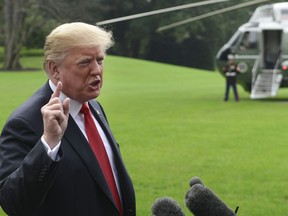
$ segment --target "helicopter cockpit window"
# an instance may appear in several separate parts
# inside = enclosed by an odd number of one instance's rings
[[[257,46],[257,32],[252,32],[253,31],[249,32],[245,32],[243,36],[242,40],[240,44],[240,50],[246,50],[255,49],[259,48]]]
[[[268,6],[259,8],[260,9],[256,10],[252,17],[251,16],[250,22],[254,22],[267,21],[272,21],[273,19],[273,9],[269,4]]]

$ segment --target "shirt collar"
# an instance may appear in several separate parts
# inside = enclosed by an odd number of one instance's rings
[[[69,112],[72,117],[75,118],[78,114],[82,106],[82,104],[77,101],[70,98],[70,103]],[[56,90],[56,86],[54,84],[50,79],[49,81],[49,85],[53,92]],[[60,92],[60,94],[59,99],[63,102],[66,97],[67,99],[67,97],[64,93]]]

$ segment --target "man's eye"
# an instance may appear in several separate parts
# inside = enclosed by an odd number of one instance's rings
[[[81,66],[85,66],[89,64],[90,62],[90,60],[84,60],[86,61],[82,61],[78,64]]]

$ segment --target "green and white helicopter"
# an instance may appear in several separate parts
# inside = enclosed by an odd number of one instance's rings
[[[222,68],[227,61],[228,55],[233,55],[240,68],[240,74],[238,77],[238,83],[247,91],[251,92],[250,98],[254,99],[272,97],[276,95],[280,87],[288,87],[288,2],[283,2],[259,6],[255,11],[248,22],[240,26],[236,32],[231,38],[219,51],[216,57],[218,69],[221,71]]]

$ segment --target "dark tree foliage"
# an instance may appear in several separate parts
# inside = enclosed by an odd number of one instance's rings
[[[212,4],[204,6],[186,9],[150,16],[109,24],[102,27],[113,31],[116,44],[109,52],[115,55],[137,58],[212,70],[214,69],[214,59],[217,52],[223,44],[227,42],[240,25],[248,21],[252,13],[258,5],[248,7],[217,15],[160,32],[156,32],[159,27],[204,14],[234,5],[250,1],[247,0],[235,0],[225,2]],[[53,28],[61,23],[79,21],[95,24],[100,21],[181,5],[199,2],[199,0],[89,0],[5,0],[0,2],[0,10],[4,12],[4,16],[0,18],[0,32],[6,34],[1,34],[0,39],[0,43],[5,46],[4,65],[5,69],[21,68],[19,61],[19,54],[21,47],[25,46],[31,48],[42,48],[46,36]],[[282,2],[274,0],[268,3]]]
[[[194,22],[161,32],[156,31],[159,27],[204,14],[213,11],[240,3],[247,2],[247,0],[241,0],[237,1],[232,1],[176,11],[147,17],[110,24],[106,26],[113,30],[117,44],[113,51],[114,54],[118,55],[151,60],[193,67],[214,70],[214,59],[218,50],[232,35],[242,23],[247,22],[252,12],[257,6],[241,9],[225,13]],[[132,0],[124,2],[120,0],[103,0],[102,4],[112,5],[112,1],[114,6],[109,8],[104,14],[104,19],[110,19],[118,17],[176,6],[200,1],[196,0],[193,1],[189,0],[152,0],[148,1],[142,0]]]
[[[20,58],[20,50],[25,45],[29,47],[37,47],[42,46],[47,33],[58,24],[71,21],[82,21],[94,23],[95,18],[102,15],[96,11],[101,11],[101,6],[97,0],[87,0],[83,1],[79,0],[61,0],[57,1],[51,0],[4,0],[4,6],[2,2],[0,5],[4,15],[0,27],[4,34],[3,42],[4,46],[4,53],[3,68],[6,70],[18,70],[22,68],[19,58]],[[94,19],[86,12],[95,10]]]

